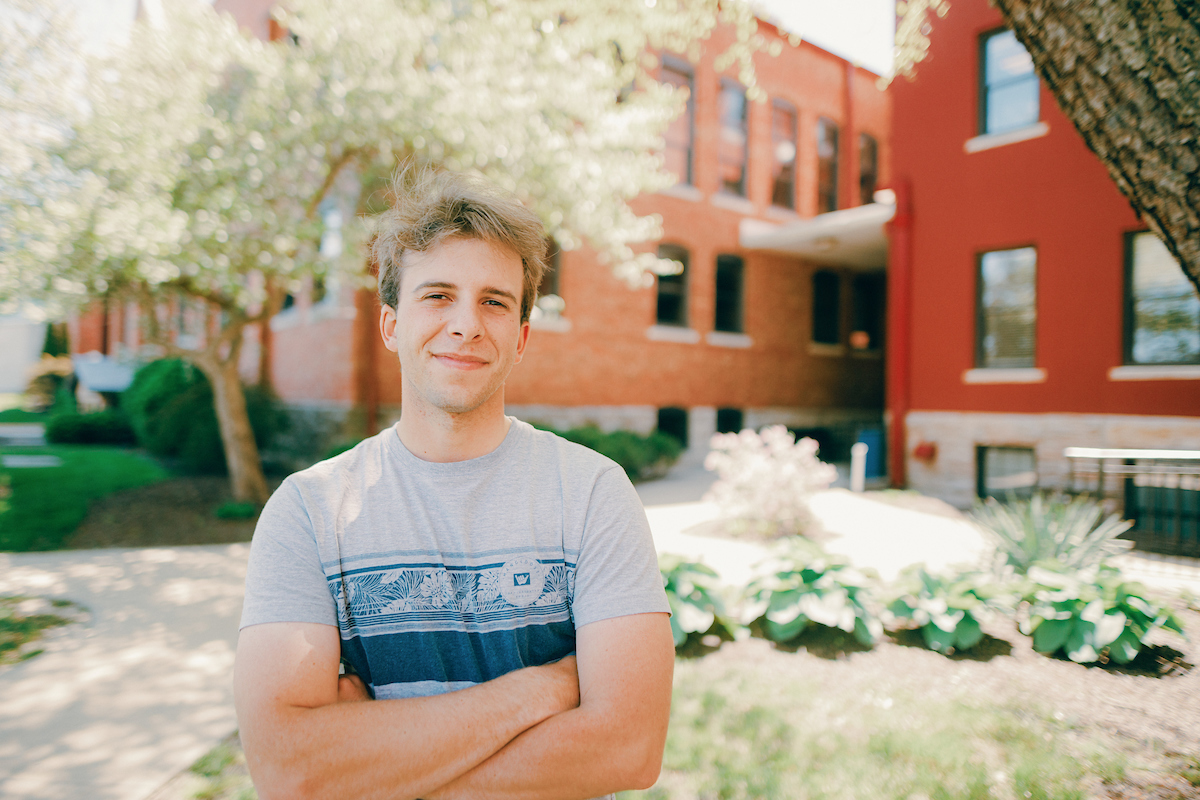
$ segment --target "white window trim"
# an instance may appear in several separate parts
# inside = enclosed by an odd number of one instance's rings
[[[964,144],[964,152],[973,153],[1032,139],[1039,138],[1048,134],[1049,128],[1045,122],[1037,122],[1037,123],[1017,129],[1000,133],[980,135],[967,140]]]
[[[1111,368],[1108,372],[1108,379],[1114,381],[1171,380],[1200,380],[1200,365],[1125,365]]]
[[[722,191],[718,191],[711,196],[710,200],[712,205],[745,214],[756,214],[756,206],[752,201],[745,197]]]
[[[813,342],[809,341],[807,350],[810,355],[832,357],[839,357],[844,355],[846,351],[845,345],[839,344],[832,344]]]
[[[562,316],[558,316],[542,315],[535,319],[531,317],[530,321],[531,329],[548,331],[560,333],[568,333],[572,328],[572,323],[570,319]]]
[[[646,336],[649,340],[689,344],[697,344],[700,340],[700,334],[695,329],[677,326],[655,324],[646,329]]]
[[[968,384],[1045,383],[1047,375],[1046,369],[1041,368],[975,368],[964,371],[962,381]]]
[[[709,344],[715,346],[733,348],[750,348],[753,344],[752,338],[746,334],[740,333],[721,331],[711,331],[705,334],[705,341]]]
[[[693,185],[682,183],[678,183],[659,191],[659,195],[677,198],[693,202],[698,202],[704,200],[704,194],[697,188]]]

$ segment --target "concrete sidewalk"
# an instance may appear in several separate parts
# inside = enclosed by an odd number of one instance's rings
[[[92,610],[90,622],[55,631],[44,653],[28,661],[0,669],[0,796],[17,800],[142,800],[234,729],[231,674],[249,545],[235,545],[0,554],[0,595],[24,594],[75,600]]]
[[[0,554],[0,593],[69,598],[92,609],[91,622],[59,630],[41,656],[0,670],[0,797],[26,800],[143,800],[236,728],[232,699],[231,673],[249,544],[211,546],[73,551],[39,554]],[[913,510],[837,488],[817,494],[812,504],[827,549],[850,556],[855,565],[874,568],[887,580],[908,564],[921,561],[933,568],[977,560],[985,545],[978,531],[956,511],[930,500],[927,510]],[[768,550],[762,544],[705,535],[718,511],[701,499],[714,477],[697,466],[638,487],[660,552],[672,552],[702,560],[717,569],[728,584],[744,585]],[[1167,590],[1187,588],[1200,595],[1200,564],[1128,554],[1121,563],[1134,577]]]

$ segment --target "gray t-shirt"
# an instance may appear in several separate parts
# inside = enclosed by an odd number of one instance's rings
[[[514,419],[502,444],[489,454],[463,462],[437,463],[420,460],[404,447],[394,427],[364,441],[350,451],[290,476],[271,497],[259,520],[252,543],[241,627],[267,622],[309,622],[339,626],[343,661],[366,682],[377,698],[424,696],[469,687],[522,667],[552,662],[575,651],[575,629],[592,622],[628,614],[669,611],[645,514],[635,490],[619,466],[594,452]]]

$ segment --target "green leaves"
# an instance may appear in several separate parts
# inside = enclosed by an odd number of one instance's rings
[[[1029,606],[1027,619],[1022,625],[1022,632],[1032,635],[1034,649],[1047,655],[1062,651],[1072,660],[1081,663],[1112,660],[1119,664],[1125,664],[1134,659],[1151,633],[1161,627],[1183,635],[1182,625],[1172,610],[1146,599],[1144,587],[1137,583],[1125,581],[1116,567],[1101,565],[1073,572],[1059,562],[1042,562],[1030,570],[1024,593]]]
[[[773,641],[786,642],[798,637],[811,623],[845,631],[867,646],[873,645],[882,634],[882,624],[873,610],[871,587],[875,576],[853,569],[843,557],[825,553],[818,545],[797,537],[780,544],[771,559],[760,566],[760,575],[747,587],[742,615],[743,622],[759,622],[764,635]]]
[[[888,611],[893,619],[912,621],[921,632],[926,646],[939,653],[948,654],[974,647],[982,638],[981,618],[994,611],[1012,609],[1013,602],[993,580],[991,576],[977,570],[971,570],[942,574],[931,574],[921,565],[915,565],[903,572],[893,589]]]
[[[1097,565],[1106,558],[1130,548],[1131,543],[1117,538],[1132,526],[1132,522],[1122,521],[1116,513],[1101,520],[1103,509],[1100,503],[1083,496],[1067,500],[1060,496],[1036,494],[1029,500],[1003,503],[992,497],[972,511],[972,517],[993,540],[999,553],[1018,574],[1026,574],[1038,561],[1055,560],[1069,568],[1085,568]]]
[[[685,643],[690,635],[707,633],[716,624],[731,636],[741,635],[741,626],[727,615],[716,571],[701,563],[689,561],[678,555],[666,554],[659,557],[660,570],[672,615],[670,621],[675,646],[679,647]]]

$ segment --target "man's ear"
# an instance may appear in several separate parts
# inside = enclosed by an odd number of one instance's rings
[[[379,322],[379,326],[381,337],[386,347],[389,351],[398,352],[398,343],[396,339],[397,313],[395,309],[385,304],[381,306]]]
[[[531,330],[531,323],[527,320],[522,323],[518,339],[516,358],[513,365],[520,363],[528,342]]]

